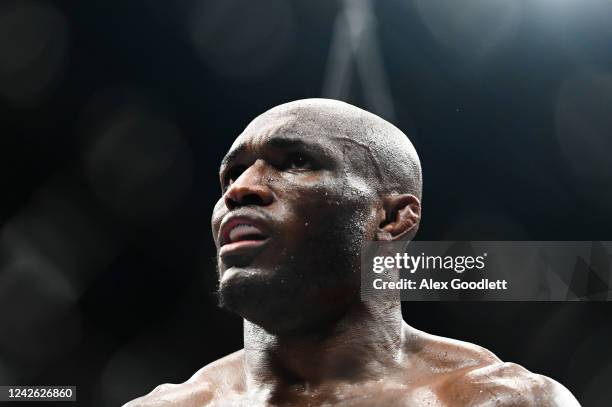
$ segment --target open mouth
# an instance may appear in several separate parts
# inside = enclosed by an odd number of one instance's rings
[[[223,257],[254,254],[254,250],[264,245],[267,241],[269,236],[257,222],[253,220],[245,218],[237,218],[229,220],[222,228],[221,239],[221,245],[218,256]]]
[[[252,241],[250,240],[258,241],[265,240],[266,236],[262,233],[260,229],[255,226],[248,224],[240,223],[233,227],[232,227],[228,234],[229,239],[227,243],[233,243],[243,241]]]

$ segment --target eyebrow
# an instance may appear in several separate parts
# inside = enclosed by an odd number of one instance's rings
[[[297,137],[279,136],[275,136],[265,142],[264,147],[270,147],[283,150],[302,150],[314,154],[322,155],[325,157],[329,157],[331,153],[330,149],[318,143],[309,142]],[[247,150],[246,146],[242,144],[235,149],[229,152],[222,160],[220,166],[220,170],[222,170],[234,161]]]
[[[223,170],[225,168],[246,150],[246,148],[244,144],[242,144],[235,149],[227,153],[222,160],[220,164],[220,170]]]

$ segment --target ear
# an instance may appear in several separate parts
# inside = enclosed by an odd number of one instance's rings
[[[383,197],[383,205],[381,217],[382,219],[377,230],[376,235],[377,240],[384,241],[388,241],[411,240],[417,232],[419,226],[421,215],[421,205],[419,199],[413,195],[407,194],[394,194]]]

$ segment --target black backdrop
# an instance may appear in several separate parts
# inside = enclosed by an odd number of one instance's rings
[[[330,94],[324,84],[333,66],[331,43],[343,3],[332,1],[164,1],[159,0],[49,2],[5,1],[0,8],[1,221],[0,252],[0,384],[77,384],[80,406],[114,406],[147,392],[161,382],[182,382],[200,367],[242,346],[240,319],[216,308],[214,254],[209,222],[212,207],[219,195],[217,165],[232,141],[254,116],[282,102]],[[343,97],[352,103],[379,112],[411,136],[420,155],[424,174],[424,215],[419,240],[612,240],[611,138],[612,130],[612,31],[605,17],[612,8],[603,2],[520,2],[497,1],[435,2],[390,0],[373,3],[374,32],[383,66],[382,76],[372,67],[372,53],[362,69],[355,69]],[[404,303],[405,321],[421,330],[481,344],[504,358],[563,382],[587,406],[608,406],[612,400],[611,303]],[[388,87],[375,90],[392,101],[392,110],[373,103],[367,84],[383,77]]]

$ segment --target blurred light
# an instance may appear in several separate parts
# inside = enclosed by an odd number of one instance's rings
[[[73,347],[80,338],[80,318],[75,309],[76,295],[71,286],[58,270],[48,261],[44,253],[29,244],[26,239],[19,239],[18,235],[4,229],[0,248],[7,256],[8,261],[2,265],[2,272],[0,276],[0,325],[3,333],[0,337],[0,351],[3,358],[9,362],[15,375],[24,378],[36,375],[45,365]]]
[[[147,388],[146,392],[151,391],[158,383],[158,370],[152,368],[151,363],[154,363],[164,352],[161,351],[156,355],[146,351],[151,347],[143,343],[142,349],[136,350],[125,349],[118,352],[110,359],[100,377],[96,390],[95,404],[94,407],[110,407],[122,405],[131,399],[145,394],[140,394],[143,388]]]
[[[366,107],[371,111],[388,120],[395,120],[395,110],[381,52],[379,48],[376,17],[370,0],[343,0],[343,6],[336,19],[330,50],[322,93],[323,97],[349,101],[352,81],[359,80],[364,96]]]
[[[295,27],[294,14],[290,2],[279,0],[255,1],[243,0],[226,0],[217,2],[199,2],[191,21],[191,38],[198,55],[209,68],[219,74],[231,77],[250,80],[266,76],[271,73],[286,59],[295,39]]]
[[[58,175],[54,177],[35,194],[27,208],[11,220],[2,230],[2,245],[7,251],[7,256],[17,261],[22,258],[44,258],[45,263],[61,274],[67,281],[75,295],[79,295],[87,289],[100,270],[106,266],[120,250],[122,240],[110,233],[106,220],[97,216],[88,207],[96,201],[84,200],[78,188],[83,188]]]
[[[602,72],[595,72],[583,70],[568,78],[564,81],[560,88],[556,105],[556,134],[562,150],[565,155],[574,175],[587,184],[599,183],[603,186],[608,186],[612,180],[612,161],[609,154],[612,148],[612,75]],[[602,192],[606,191],[594,188]]]
[[[132,218],[138,218],[165,214],[176,208],[184,199],[191,188],[193,164],[190,148],[183,139],[177,127],[169,121],[155,116],[140,105],[125,105],[109,117],[97,123],[97,130],[85,154],[85,165],[89,183],[99,199],[119,215]]]
[[[7,222],[0,235],[0,324],[4,329],[0,339],[0,380],[5,371],[16,379],[9,381],[0,381],[6,383],[31,380],[49,365],[63,357],[79,343],[82,334],[81,317],[77,303],[78,297],[86,290],[102,268],[116,255],[121,239],[116,237],[111,240],[105,226],[89,212],[75,184],[64,177],[56,175],[37,192],[24,210]]]
[[[164,327],[162,331],[151,330],[143,333],[137,337],[128,345],[121,349],[112,356],[106,365],[95,388],[95,398],[97,402],[93,407],[113,407],[121,405],[134,398],[139,397],[151,391],[160,384],[170,382],[177,376],[176,372],[185,371],[189,359],[178,357],[179,349],[172,349],[169,339],[172,335]],[[187,380],[192,373],[190,370],[187,377],[180,377],[181,382]]]
[[[520,23],[521,11],[521,6],[518,1],[496,0],[469,0],[465,1],[445,0],[441,1],[421,0],[414,0],[417,9],[422,19],[435,38],[443,44],[457,51],[464,56],[475,58],[479,60],[484,57],[497,46],[515,34]]]
[[[12,370],[5,361],[4,362],[0,356],[0,383],[16,383],[16,380],[11,372]]]
[[[610,16],[612,16],[612,3],[608,0],[538,0],[530,3],[530,13],[536,23],[539,30],[550,36],[555,41],[551,45],[564,51],[576,64],[609,64],[611,54],[610,49],[610,44],[612,40],[612,24],[610,24]]]
[[[59,78],[65,64],[68,45],[68,31],[66,19],[60,12],[49,4],[33,1],[21,1],[3,3],[0,7],[0,95],[8,101],[18,106],[31,106],[42,100],[53,90],[53,86]]]

